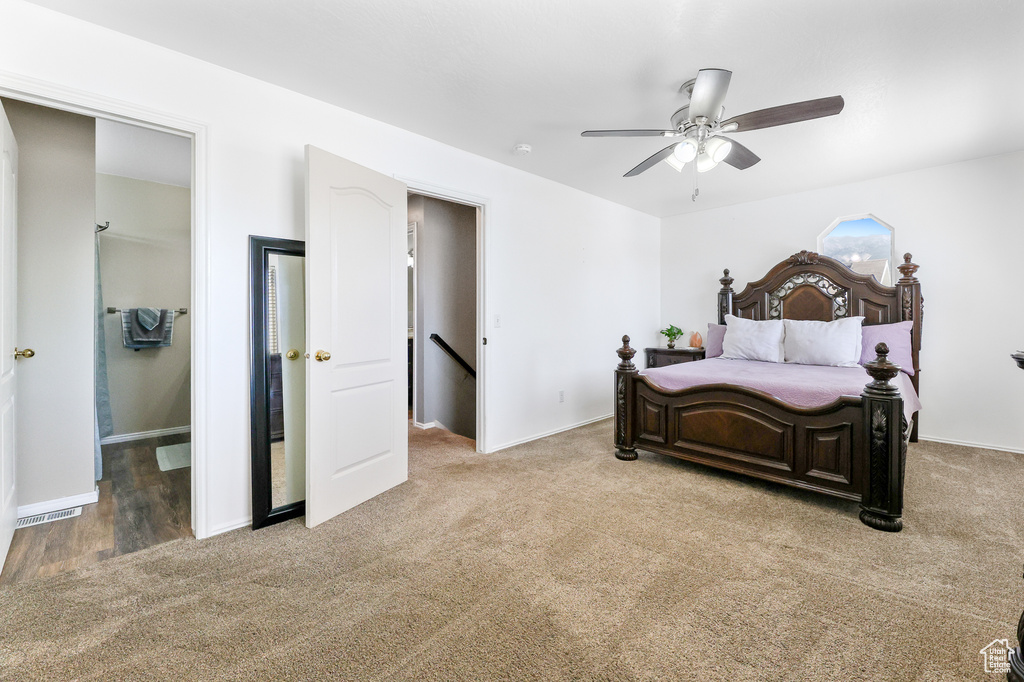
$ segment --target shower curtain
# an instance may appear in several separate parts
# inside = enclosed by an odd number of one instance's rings
[[[107,371],[105,339],[105,309],[103,304],[102,287],[100,273],[100,245],[99,232],[95,236],[95,293],[94,297],[95,313],[94,327],[95,401],[94,458],[95,478],[98,482],[102,477],[101,438],[112,435],[113,429]]]

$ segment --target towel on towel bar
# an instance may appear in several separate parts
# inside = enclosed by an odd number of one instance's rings
[[[138,314],[140,309],[128,309],[121,312],[123,340],[124,347],[138,350],[145,348],[169,347],[172,341],[175,310],[159,309],[159,318],[157,324],[151,329],[147,329],[140,320]]]
[[[147,331],[152,331],[161,321],[164,310],[150,307],[136,309],[136,316],[139,324]],[[136,337],[135,340],[149,340]]]

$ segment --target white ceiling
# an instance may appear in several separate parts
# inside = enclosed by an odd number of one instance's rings
[[[688,0],[567,0],[288,0],[33,0],[42,5],[280,85],[657,216],[665,216],[1024,149],[1024,3],[1017,0],[863,0],[856,2],[797,0],[736,0],[716,3]],[[727,115],[836,94],[844,96],[847,108],[835,117],[735,135],[764,161],[743,172],[724,165],[700,176],[701,195],[691,203],[692,173],[679,174],[663,163],[636,178],[622,178],[625,172],[666,144],[662,138],[582,139],[578,133],[591,128],[661,128],[683,102],[677,87],[706,66],[734,71],[726,106]],[[520,141],[533,145],[529,157],[513,156],[512,146]]]
[[[134,125],[97,118],[96,127],[96,169],[98,173],[113,175],[184,187],[191,187],[191,139]]]

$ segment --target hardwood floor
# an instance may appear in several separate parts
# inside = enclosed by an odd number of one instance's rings
[[[90,564],[175,539],[191,536],[191,494],[190,467],[161,472],[156,459],[156,447],[189,441],[189,434],[102,446],[104,478],[98,483],[99,502],[84,506],[81,516],[16,530],[0,579],[0,585],[52,574]]]

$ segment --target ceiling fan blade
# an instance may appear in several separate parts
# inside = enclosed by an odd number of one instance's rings
[[[701,69],[696,78],[690,99],[689,110],[689,120],[694,123],[698,117],[705,117],[711,120],[717,119],[720,114],[733,72],[721,69]]]
[[[844,101],[841,95],[768,108],[743,114],[722,122],[722,127],[732,124],[736,124],[735,132],[742,132],[794,123],[838,114],[844,109]]]
[[[732,148],[723,161],[728,164],[740,170],[743,170],[757,164],[761,159],[757,155],[744,146],[732,139],[719,135],[718,138],[726,140],[732,144]]]
[[[588,130],[581,133],[582,137],[633,137],[656,136],[673,136],[678,134],[677,131],[653,130],[636,129],[628,130]]]
[[[654,166],[671,155],[674,149],[679,143],[674,143],[656,153],[645,160],[625,174],[624,177],[632,177],[638,175]]]

